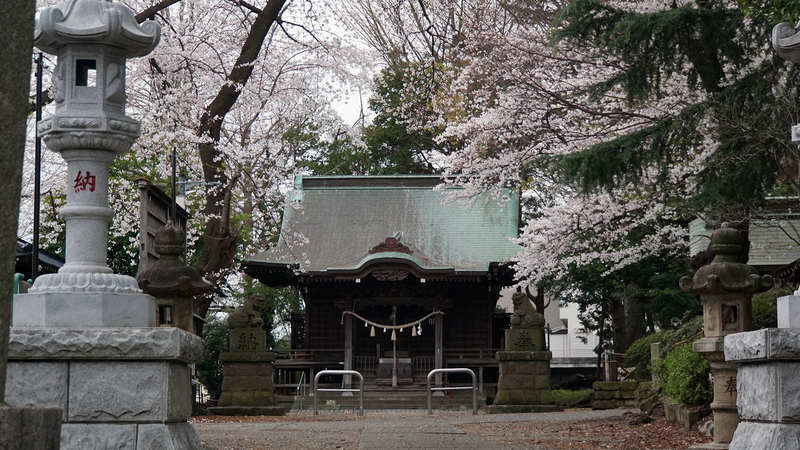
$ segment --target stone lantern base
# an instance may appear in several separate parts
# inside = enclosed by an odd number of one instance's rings
[[[499,369],[498,392],[492,404],[488,409],[489,414],[504,413],[557,411],[563,410],[563,407],[555,405],[550,386],[550,362],[553,354],[549,351],[500,351],[496,353],[496,358],[499,362]]]
[[[738,397],[737,404],[742,421],[736,429],[729,447],[732,450],[787,450],[800,448],[800,398],[797,393],[800,389],[800,329],[788,329],[772,328],[730,335],[725,338],[725,356],[728,361],[739,362],[737,382]]]
[[[198,362],[203,351],[200,338],[177,328],[109,328],[57,329],[11,328],[7,385],[7,398],[10,403],[61,408],[63,424],[61,428],[61,450],[109,449],[114,448],[180,450],[202,449],[201,443],[190,423],[192,395],[191,376],[188,365]]]

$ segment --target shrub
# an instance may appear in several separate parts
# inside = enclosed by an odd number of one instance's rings
[[[675,400],[691,405],[710,403],[713,398],[713,388],[708,378],[709,368],[709,362],[692,350],[691,342],[685,342],[674,347],[658,366],[657,371],[664,394]]]
[[[651,359],[650,348],[651,343],[662,342],[660,359],[665,358],[671,349],[679,342],[689,340],[694,340],[700,335],[703,325],[703,320],[702,316],[696,316],[676,329],[672,330],[662,330],[635,341],[629,348],[623,357],[623,363],[625,367],[634,367],[633,374],[634,379],[641,381],[649,381],[651,377],[651,370],[650,363]]]
[[[221,393],[223,377],[223,366],[219,359],[220,353],[228,351],[229,341],[229,332],[226,321],[214,319],[208,322],[204,327],[202,336],[204,349],[203,354],[200,361],[197,365],[197,376],[199,381],[203,384],[210,394],[211,398],[219,398]]]
[[[663,341],[671,334],[675,333],[675,330],[662,330],[639,339],[632,344],[623,356],[623,367],[633,367],[632,375],[635,380],[642,381],[649,381],[651,378],[651,351],[650,344]]]

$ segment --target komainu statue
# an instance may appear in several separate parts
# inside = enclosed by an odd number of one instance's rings
[[[254,294],[245,298],[244,304],[229,315],[227,320],[228,328],[261,328],[264,322],[260,315],[260,309],[266,300],[265,296],[261,294]]]
[[[512,302],[514,306],[514,311],[510,321],[511,328],[526,328],[543,327],[545,324],[544,316],[535,310],[526,293],[521,292],[517,292],[512,295]]]

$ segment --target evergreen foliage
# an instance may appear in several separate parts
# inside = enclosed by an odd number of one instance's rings
[[[793,292],[791,288],[784,286],[776,286],[768,291],[756,294],[752,297],[752,326],[754,330],[765,328],[773,328],[778,326],[777,315],[777,299],[782,296],[791,295]]]
[[[586,193],[599,187],[607,189],[632,184],[643,188],[642,176],[652,177],[652,168],[658,172],[653,187],[665,182],[668,169],[673,165],[696,156],[704,139],[699,123],[713,124],[715,145],[700,171],[692,176],[698,187],[688,198],[673,198],[686,212],[709,208],[721,209],[731,205],[755,206],[781,185],[796,186],[795,175],[786,170],[787,162],[796,160],[794,147],[789,141],[789,129],[796,115],[796,89],[791,80],[796,79],[796,69],[776,56],[762,56],[763,47],[770,39],[770,25],[762,18],[746,19],[742,10],[711,1],[643,14],[620,10],[593,0],[575,0],[558,14],[553,39],[588,48],[599,58],[612,58],[622,69],[617,75],[586,89],[597,95],[618,89],[623,92],[629,106],[658,102],[667,84],[684,82],[688,93],[697,88],[700,93],[694,101],[687,97],[684,109],[663,117],[652,124],[564,157],[560,168],[568,181],[577,182]]]
[[[222,389],[223,373],[223,366],[219,359],[221,353],[229,351],[229,332],[227,324],[225,320],[221,320],[209,315],[207,318],[207,322],[203,328],[203,334],[202,338],[204,347],[203,354],[197,366],[197,377],[199,381],[208,391],[212,398],[219,398]]]

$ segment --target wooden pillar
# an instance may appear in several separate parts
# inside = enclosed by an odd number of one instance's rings
[[[352,370],[353,352],[353,316],[350,314],[345,314],[344,320],[345,334],[344,363],[344,370]],[[352,385],[352,375],[343,375],[344,389],[350,389]],[[342,396],[353,396],[352,392],[343,392]]]
[[[443,314],[435,314],[435,361],[434,359],[435,369],[439,369],[443,368]],[[435,379],[436,387],[443,387],[441,374],[436,374]]]

